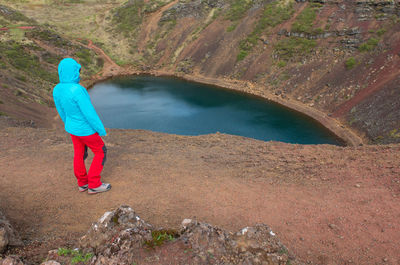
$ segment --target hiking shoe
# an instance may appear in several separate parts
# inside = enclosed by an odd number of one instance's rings
[[[79,188],[79,192],[83,192],[87,190],[88,190],[88,184],[81,186],[79,186],[78,190]]]
[[[98,193],[105,192],[111,189],[111,184],[107,183],[102,183],[99,187],[91,189],[90,187],[88,190],[88,194],[94,194]]]

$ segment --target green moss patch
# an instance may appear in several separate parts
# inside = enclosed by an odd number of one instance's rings
[[[80,263],[87,264],[94,255],[93,253],[84,253],[81,251],[77,250],[73,250],[65,248],[59,248],[57,253],[59,256],[70,257],[70,264],[75,264]]]
[[[36,39],[42,41],[43,41],[54,46],[62,48],[69,48],[73,46],[71,42],[63,38],[59,35],[51,30],[47,29],[40,28],[36,28],[26,33],[26,37]]]
[[[21,44],[12,41],[10,42],[0,43],[0,53],[5,56],[8,63],[17,69],[24,72],[29,76],[35,76],[52,83],[57,83],[58,81],[57,73],[49,71],[46,69],[44,69],[40,63],[39,59],[36,55],[29,53],[29,50]]]
[[[281,61],[282,60],[287,61],[299,58],[308,54],[316,47],[317,43],[315,40],[310,40],[303,38],[293,37],[289,37],[281,40],[274,46],[274,50],[275,54],[277,54]]]
[[[115,10],[114,15],[112,20],[116,27],[118,31],[127,33],[133,31],[134,28],[139,26],[142,22],[143,17],[141,12],[143,9],[145,4],[143,0],[138,0],[134,1],[129,1],[120,7]]]
[[[348,58],[345,62],[345,65],[346,69],[350,70],[350,69],[354,68],[354,67],[357,63],[356,59],[353,57]]]
[[[227,13],[226,14],[226,19],[230,20],[231,21],[236,21],[244,17],[249,9],[250,9],[252,5],[252,1],[250,0],[231,0],[231,4],[229,9]]]
[[[149,240],[144,242],[145,246],[152,248],[163,245],[165,242],[172,241],[179,237],[179,233],[177,231],[173,230],[154,230],[156,231],[152,231],[152,240]]]
[[[245,39],[240,42],[239,47],[240,51],[237,60],[239,61],[244,59],[249,53],[257,44],[257,42],[261,35],[267,28],[271,28],[276,26],[291,18],[294,12],[293,5],[291,1],[286,6],[278,1],[273,1],[275,2],[270,3],[265,6],[261,17],[252,33]]]
[[[379,42],[379,39],[375,38],[369,38],[366,42],[360,45],[358,49],[359,49],[360,52],[367,52],[371,51],[375,49]]]
[[[306,7],[296,18],[296,19],[292,26],[291,30],[295,32],[307,33],[309,34],[313,33],[313,25],[316,18],[316,13],[315,8],[311,7]]]

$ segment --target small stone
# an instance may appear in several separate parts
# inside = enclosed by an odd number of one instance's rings
[[[182,222],[182,226],[185,227],[191,223],[192,221],[192,219],[184,219]]]
[[[360,188],[362,186],[359,184],[355,184],[356,189],[357,188]]]
[[[6,257],[5,259],[1,259],[0,257],[0,261],[2,265],[24,265],[22,261],[17,257]]]
[[[338,227],[334,224],[329,224],[329,226],[328,224],[329,228],[333,229],[337,229]]]
[[[53,260],[49,260],[51,261],[47,261],[40,264],[42,265],[62,265],[58,262]]]
[[[383,258],[384,263],[385,262],[388,262],[388,258],[384,257],[386,258]]]

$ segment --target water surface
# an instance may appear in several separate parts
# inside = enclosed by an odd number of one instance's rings
[[[133,76],[113,79],[97,84],[89,91],[93,103],[105,126],[109,128],[140,129],[183,135],[200,135],[218,132],[249,137],[262,140],[273,140],[291,143],[312,144],[340,144],[337,138],[328,130],[312,119],[302,114],[261,98],[238,92],[212,86],[171,78],[147,76]]]

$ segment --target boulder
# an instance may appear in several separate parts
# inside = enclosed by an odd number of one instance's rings
[[[111,212],[107,212],[95,223],[91,227],[85,236],[80,239],[80,244],[81,248],[91,250],[96,254],[100,253],[103,254],[111,255],[111,253],[118,253],[124,250],[141,247],[146,240],[151,240],[151,234],[152,226],[144,221],[135,213],[133,209],[128,206],[122,206]]]
[[[22,246],[23,244],[18,234],[14,229],[1,211],[0,212],[0,253],[4,253],[8,246]]]
[[[40,264],[42,265],[62,265],[58,262],[53,260],[48,260],[50,261],[46,261],[42,263]]]
[[[0,259],[0,265],[24,265],[24,264],[20,259],[19,257],[13,256],[7,256],[9,257],[1,258]]]
[[[179,240],[182,240],[191,247],[198,261],[202,261],[198,264],[289,264],[300,264],[295,261],[294,256],[289,256],[288,250],[279,240],[275,233],[265,224],[259,224],[252,227],[246,227],[234,234],[228,232],[208,224],[195,221],[189,222],[185,219]]]
[[[172,236],[159,244],[155,243],[157,232],[174,230],[157,229],[144,221],[128,206],[122,206],[117,209],[106,213],[95,223],[91,227],[88,232],[79,242],[83,253],[94,253],[94,257],[90,260],[90,264],[100,265],[113,264],[129,264],[156,257],[157,249],[164,249],[157,253],[169,253],[168,249],[180,248],[180,257],[172,255],[173,264],[270,264],[276,265],[287,264],[299,264],[280,241],[274,232],[266,224],[260,224],[242,229],[236,233],[232,233],[212,225],[189,219],[183,220],[180,230],[175,232]],[[162,264],[162,260],[157,260]],[[149,248],[155,251],[151,252]]]

